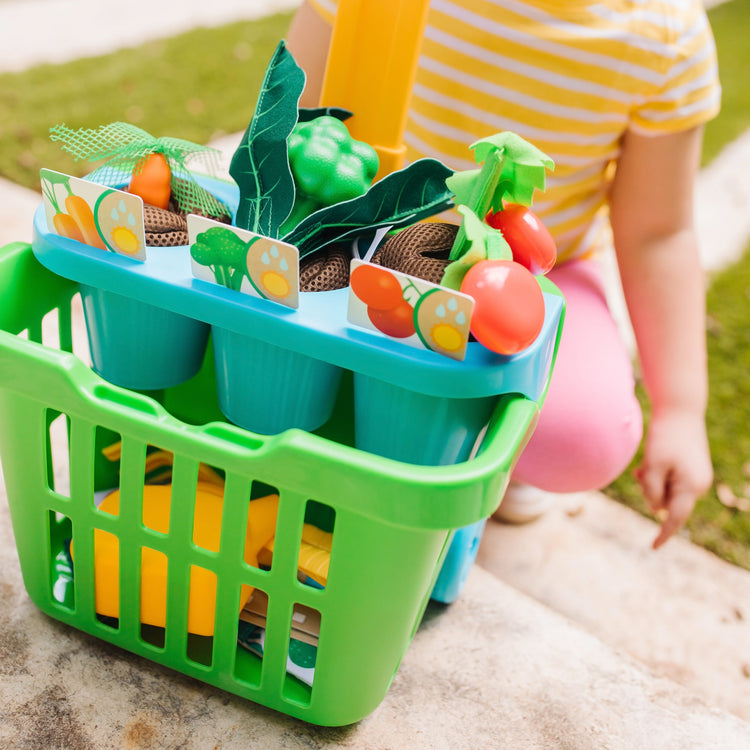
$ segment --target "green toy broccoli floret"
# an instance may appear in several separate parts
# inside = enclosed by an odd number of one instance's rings
[[[288,157],[296,188],[295,202],[291,212],[281,228],[282,235],[296,227],[303,219],[319,209],[349,200],[364,194],[368,189],[378,169],[379,161],[376,151],[369,144],[353,139],[344,123],[335,117],[328,115],[323,115],[308,121],[297,123],[288,139]]]
[[[231,289],[239,291],[244,277],[247,273],[246,261],[249,243],[244,242],[230,229],[222,227],[212,227],[197,235],[196,241],[191,247],[191,256],[196,263],[210,268],[214,274],[216,282]]]

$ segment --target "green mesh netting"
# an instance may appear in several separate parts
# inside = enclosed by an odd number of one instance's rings
[[[51,140],[61,142],[62,149],[72,155],[75,160],[105,161],[89,175],[89,180],[111,186],[116,186],[129,181],[131,176],[141,170],[145,158],[153,153],[160,153],[164,155],[172,173],[171,186],[173,199],[180,211],[187,213],[198,213],[213,217],[225,215],[229,212],[220,201],[198,184],[185,163],[200,161],[207,174],[215,174],[218,150],[178,138],[164,137],[156,138],[144,130],[128,123],[114,122],[95,129],[71,129],[63,123],[50,128]]]

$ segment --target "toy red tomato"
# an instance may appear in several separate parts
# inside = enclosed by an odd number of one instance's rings
[[[369,318],[372,323],[378,330],[387,335],[397,338],[407,338],[415,333],[415,326],[413,318],[414,314],[414,309],[406,300],[401,299],[400,303],[391,309],[385,310],[368,307],[367,312]]]
[[[524,266],[534,274],[545,274],[554,266],[556,259],[556,244],[549,231],[537,216],[528,207],[517,204],[509,204],[503,210],[496,213],[490,212],[486,218],[487,223],[494,228],[500,230],[512,251],[514,260]]]
[[[514,261],[504,260],[484,260],[476,263],[469,269],[461,285],[461,291],[473,297],[475,302],[470,328],[476,339],[490,350],[507,355],[514,354],[528,347],[538,336],[544,323],[545,311],[543,294],[535,278],[525,267]]]

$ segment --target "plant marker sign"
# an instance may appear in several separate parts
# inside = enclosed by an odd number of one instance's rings
[[[348,322],[400,340],[413,347],[430,350],[459,361],[464,359],[469,335],[469,327],[475,301],[470,296],[412,276],[353,258],[351,266]]]
[[[139,196],[51,170],[41,169],[40,174],[44,205],[48,228],[59,235],[105,251],[111,252],[141,261],[146,261],[146,247],[143,202]]]
[[[296,309],[299,304],[299,252],[293,245],[197,215],[190,214],[187,218],[192,270],[196,278],[218,284],[239,292],[269,300]]]

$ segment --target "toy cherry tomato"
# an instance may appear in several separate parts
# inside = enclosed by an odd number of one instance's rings
[[[375,265],[365,264],[356,267],[351,275],[350,286],[357,297],[370,308],[377,310],[390,310],[398,306],[403,300],[403,294],[401,286],[398,280],[389,270]]]
[[[414,317],[414,310],[410,304],[402,298],[399,304],[393,308],[388,310],[376,309],[368,306],[367,314],[370,320],[375,327],[384,334],[397,338],[407,338],[415,333]]]
[[[554,266],[556,259],[556,244],[549,231],[537,216],[528,207],[517,204],[509,204],[502,210],[495,213],[490,212],[486,218],[487,223],[494,228],[500,230],[512,251],[514,260],[524,266],[534,274],[545,274]]]
[[[535,278],[525,267],[514,261],[504,260],[482,260],[473,265],[466,274],[461,285],[461,291],[473,297],[475,302],[470,328],[476,339],[490,350],[507,355],[514,354],[528,347],[539,335],[544,322],[545,310],[543,294]]]

